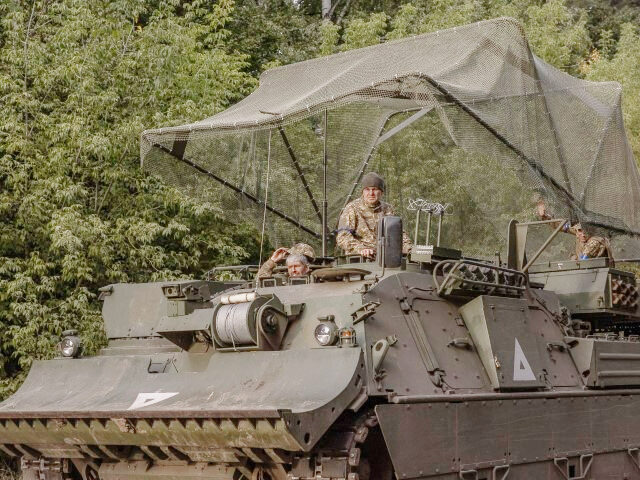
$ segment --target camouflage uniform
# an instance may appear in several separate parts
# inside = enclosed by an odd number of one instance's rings
[[[368,206],[362,197],[349,203],[345,208],[340,216],[338,232],[336,240],[339,247],[344,251],[345,255],[357,255],[363,249],[377,249],[377,228],[379,219],[384,216],[390,215],[394,215],[393,207],[387,203],[381,202],[375,207]],[[411,248],[411,242],[406,232],[403,232],[403,253],[408,253]]]
[[[597,236],[591,236],[584,242],[580,241],[577,236],[578,229],[580,228],[579,224],[564,229],[576,236],[576,242],[575,255],[576,259],[581,260],[593,258],[607,257],[611,258],[611,249],[609,240],[603,237]]]
[[[576,236],[575,254],[571,259],[582,260],[593,258],[607,257],[613,259],[610,242],[607,238],[596,236],[591,236],[584,242],[579,239],[578,232],[583,229],[582,225],[579,223],[572,225],[568,222],[561,228],[565,232]],[[553,214],[546,212],[538,216],[544,220],[549,220],[553,218]],[[534,199],[537,203],[544,203],[538,194]],[[552,228],[557,228],[560,222],[551,224]]]
[[[277,263],[269,258],[269,259],[264,262],[256,274],[257,278],[268,278],[273,276],[273,270],[277,267]]]
[[[309,244],[299,243],[288,249],[289,255],[305,255],[311,263],[315,258],[315,253],[313,249]],[[279,265],[270,258],[264,262],[258,271],[256,275],[257,278],[268,278],[273,276],[273,271]]]

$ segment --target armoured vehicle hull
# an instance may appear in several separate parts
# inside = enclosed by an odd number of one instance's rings
[[[594,312],[569,315],[570,299],[586,295],[583,290],[559,295],[530,280],[521,272],[471,260],[427,258],[418,254],[396,269],[373,263],[347,264],[319,270],[302,284],[286,284],[286,278],[264,280],[260,287],[227,291],[223,283],[205,281],[112,286],[104,290],[104,317],[110,343],[98,356],[36,362],[20,391],[0,405],[0,448],[8,455],[21,457],[25,478],[141,479],[338,478],[528,479],[639,478],[640,343],[620,333],[636,316],[628,307],[622,314],[615,336],[579,331]],[[239,306],[276,298],[282,331],[273,344],[238,337],[241,344],[230,347],[219,340],[223,305]],[[334,323],[338,332],[356,334],[322,346],[313,334],[320,323]],[[562,272],[571,279],[609,267],[584,267]],[[257,317],[257,332],[270,324]],[[540,281],[551,275],[541,272],[530,275]]]

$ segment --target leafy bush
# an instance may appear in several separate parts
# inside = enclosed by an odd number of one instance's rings
[[[198,274],[209,267],[222,262],[237,262],[252,255],[252,243],[237,238],[247,227],[235,227],[224,220],[224,213],[217,204],[198,204],[139,171],[138,136],[144,128],[184,122],[213,114],[249,93],[257,82],[246,72],[246,56],[226,51],[224,26],[232,11],[232,3],[223,1],[215,5],[196,1],[182,7],[175,2],[87,2],[83,0],[4,2],[0,18],[0,254],[0,399],[15,390],[33,360],[52,357],[61,330],[78,328],[92,353],[105,343],[96,292],[101,285],[117,282],[138,282]]]

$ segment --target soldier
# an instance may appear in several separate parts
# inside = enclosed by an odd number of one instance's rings
[[[371,172],[362,177],[362,196],[347,205],[340,216],[337,238],[337,244],[348,255],[361,255],[370,259],[375,256],[377,241],[377,231],[378,221],[381,217],[394,214],[393,207],[387,203],[381,201],[385,188],[384,180],[376,173]],[[411,248],[411,243],[407,234],[403,231],[403,253],[408,253]]]
[[[607,257],[613,259],[610,243],[608,239],[603,237],[590,235],[579,222],[571,226],[568,221],[563,227],[563,231],[574,235],[576,239],[575,255],[571,255],[573,260],[583,260],[593,258]],[[545,204],[542,199],[538,199],[536,213],[541,220],[550,220],[554,216],[547,212]],[[558,224],[551,224],[557,228]]]
[[[271,277],[278,263],[286,259],[287,272],[290,277],[302,277],[308,274],[310,270],[310,264],[315,258],[315,253],[313,249],[309,244],[299,243],[288,249],[283,247],[277,249],[272,255],[260,268],[257,274],[257,278],[264,278]]]

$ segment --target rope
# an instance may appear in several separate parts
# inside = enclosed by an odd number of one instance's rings
[[[265,191],[265,195],[263,215],[261,236],[260,249],[259,261],[259,265],[262,265],[262,260],[264,240],[265,229],[267,209],[268,198],[270,178],[270,166],[271,144],[271,137],[272,131],[270,128],[269,133],[268,149],[267,162],[267,175]],[[257,282],[256,287],[257,289]]]

